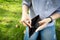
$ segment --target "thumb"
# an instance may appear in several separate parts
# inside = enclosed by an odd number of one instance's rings
[[[37,28],[35,32],[37,32],[45,28],[47,24],[43,24],[43,25]]]

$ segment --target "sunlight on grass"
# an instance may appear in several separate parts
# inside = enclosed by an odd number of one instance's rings
[[[11,11],[12,12],[19,12],[20,8],[21,9],[19,4],[11,4],[7,3],[9,4],[0,4],[0,8]]]
[[[22,12],[21,8],[21,4],[19,3],[15,3],[19,1],[13,2],[11,2],[7,1],[9,2],[5,1],[2,0],[0,3],[0,40],[23,40],[23,38],[24,32],[23,34],[24,29],[25,29],[23,25],[19,23],[20,17],[21,19],[21,12],[22,14],[21,10]],[[20,2],[21,2],[21,1],[20,0]],[[16,25],[17,25],[17,26],[16,27]]]

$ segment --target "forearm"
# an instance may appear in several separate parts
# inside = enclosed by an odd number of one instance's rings
[[[22,7],[22,17],[21,21],[23,24],[23,25],[31,27],[30,22],[31,20],[28,14],[29,8],[28,6],[24,4]],[[27,23],[27,21],[28,21],[28,22]]]
[[[57,20],[56,19],[60,18],[60,14],[59,13],[55,13],[51,16],[53,20]]]
[[[27,14],[29,9],[28,6],[24,5],[22,7],[22,15],[26,15]]]

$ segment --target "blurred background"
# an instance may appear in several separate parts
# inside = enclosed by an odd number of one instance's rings
[[[20,23],[19,22],[21,18],[22,10],[22,0],[0,0],[0,40],[23,40],[24,33],[25,27]],[[55,25],[56,23],[55,27],[56,26],[57,40],[60,40],[60,19],[57,19]]]

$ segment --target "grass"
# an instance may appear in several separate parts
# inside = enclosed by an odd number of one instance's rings
[[[21,9],[21,4],[17,2],[11,2],[3,1],[1,2],[0,3],[0,40],[23,40],[23,36],[24,34],[23,33],[24,29],[25,29],[21,23],[19,23],[19,22],[21,18],[21,12],[22,14]]]
[[[56,23],[56,30],[57,40],[60,40],[60,19],[57,19],[55,25]]]
[[[21,7],[21,0],[13,1],[15,0],[10,1],[12,0],[7,0],[3,1],[5,0],[0,0],[0,40],[23,40],[24,33],[23,32],[25,28],[21,23],[18,22],[20,21],[22,12]],[[60,28],[59,30],[60,26],[60,19],[57,19],[56,24],[57,38],[59,40],[60,40],[60,30],[59,32]]]

